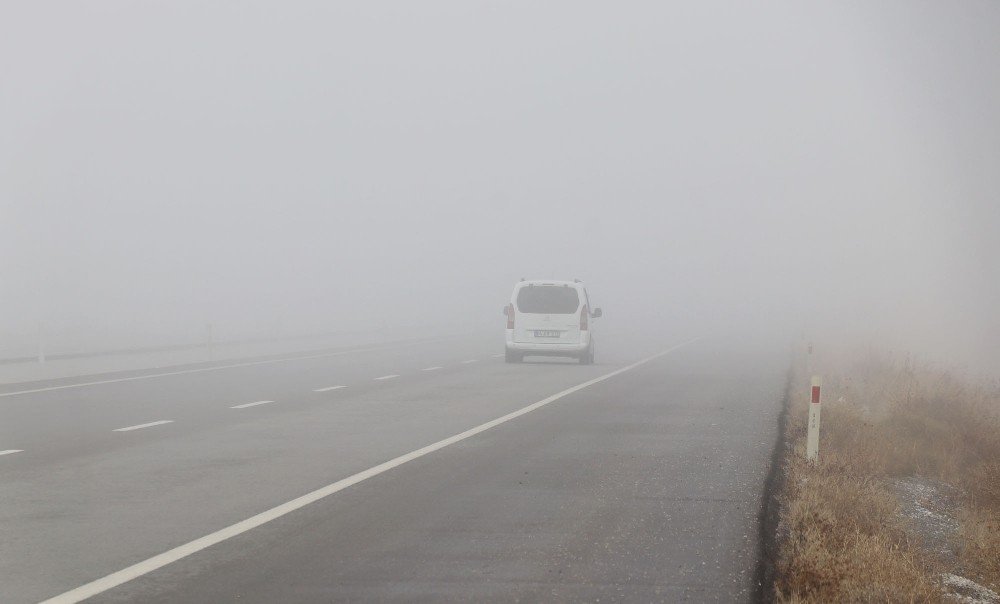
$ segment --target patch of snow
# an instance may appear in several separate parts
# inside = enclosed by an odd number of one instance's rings
[[[918,535],[927,549],[936,553],[943,562],[951,568],[958,563],[952,543],[960,527],[957,515],[957,499],[954,489],[943,483],[926,478],[913,476],[895,481],[896,493],[900,503],[900,513],[910,520],[911,530]]]
[[[965,577],[949,573],[942,574],[942,580],[945,586],[951,589],[946,589],[945,594],[952,599],[968,604],[994,604],[1000,602],[1000,594]]]

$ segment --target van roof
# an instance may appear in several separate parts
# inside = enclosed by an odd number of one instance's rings
[[[534,279],[530,280],[523,280],[517,284],[520,286],[540,285],[561,286],[567,286],[572,287],[583,286],[582,281],[570,281],[546,279]]]

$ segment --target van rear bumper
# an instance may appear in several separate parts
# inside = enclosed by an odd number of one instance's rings
[[[555,356],[576,355],[581,354],[587,351],[589,347],[589,342],[583,343],[529,343],[507,342],[506,345],[507,350],[530,355],[550,355]]]

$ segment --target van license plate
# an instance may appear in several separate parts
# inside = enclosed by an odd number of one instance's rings
[[[560,331],[542,331],[536,330],[534,333],[535,337],[556,338],[560,337]]]

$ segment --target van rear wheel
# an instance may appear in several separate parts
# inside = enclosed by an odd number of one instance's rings
[[[520,363],[523,359],[523,354],[507,349],[505,351],[505,363]]]
[[[579,360],[580,364],[589,365],[595,363],[595,347],[593,343],[591,343],[586,352],[581,356]]]

